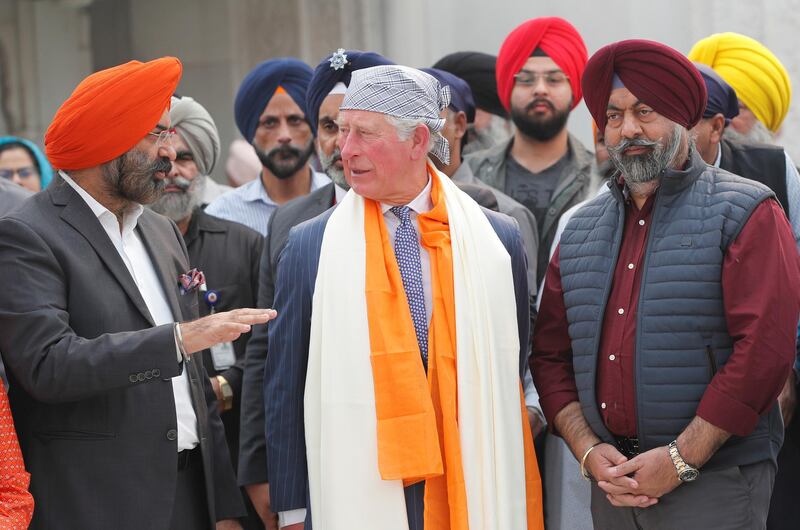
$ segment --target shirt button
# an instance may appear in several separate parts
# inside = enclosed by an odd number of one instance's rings
[[[625,311],[624,310],[623,308],[619,308],[618,310],[618,314],[621,315],[623,315]]]
[[[616,358],[617,357],[613,354],[610,354],[612,355],[608,355],[610,356],[608,357],[610,361],[614,361]]]
[[[606,409],[606,403],[601,403],[601,407],[602,409]]]
[[[645,224],[645,220],[639,220],[638,223],[640,226],[644,226]]]
[[[634,265],[633,263],[629,263],[628,266],[627,266],[629,270],[630,270],[634,269]]]

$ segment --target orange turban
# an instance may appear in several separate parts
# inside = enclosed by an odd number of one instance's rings
[[[145,63],[134,61],[94,73],[82,81],[57,111],[45,135],[45,152],[53,167],[61,169],[81,169],[97,166],[113,159],[128,151],[156,126],[164,111],[169,108],[170,100],[181,78],[182,66],[179,60],[173,57],[165,57]]]

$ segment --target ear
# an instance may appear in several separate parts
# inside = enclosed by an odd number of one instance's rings
[[[466,113],[464,111],[460,111],[454,115],[453,123],[454,127],[454,139],[460,141],[466,134],[468,125]]]
[[[718,144],[721,140],[724,132],[725,126],[725,120],[724,116],[720,113],[715,115],[715,116],[711,118],[710,123],[711,128],[709,138],[712,144]]]
[[[411,137],[412,144],[411,149],[411,160],[417,160],[421,158],[427,158],[428,152],[428,147],[430,139],[430,132],[427,126],[423,124],[416,125],[416,127]]]

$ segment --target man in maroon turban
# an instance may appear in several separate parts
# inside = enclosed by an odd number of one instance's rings
[[[621,176],[603,193],[575,212],[566,227],[548,268],[534,336],[532,370],[545,416],[570,447],[592,489],[592,516],[596,528],[632,529],[693,528],[764,528],[784,428],[775,401],[792,367],[800,302],[800,276],[792,231],[773,192],[767,186],[704,163],[688,131],[701,119],[706,105],[706,88],[696,68],[678,52],[654,41],[630,40],[603,47],[588,61],[582,82],[585,100],[604,138],[611,158]]]
[[[541,281],[548,261],[548,251],[555,236],[558,219],[564,211],[593,194],[600,182],[595,173],[592,154],[574,137],[568,133],[566,125],[570,112],[582,100],[581,79],[587,58],[586,47],[579,33],[568,21],[557,17],[543,17],[525,21],[507,36],[497,56],[496,73],[498,97],[517,127],[513,137],[486,150],[474,153],[465,159],[477,178],[502,191],[531,210],[537,221],[540,240],[538,256],[528,256],[532,260],[537,260],[537,283]]]

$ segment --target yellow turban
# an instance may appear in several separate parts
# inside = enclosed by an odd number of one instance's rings
[[[791,98],[791,84],[787,71],[775,55],[763,45],[754,39],[737,33],[727,32],[712,35],[696,43],[688,55],[688,59],[710,66],[729,84],[734,88],[740,101],[746,105],[765,126],[776,133],[788,111]]]

